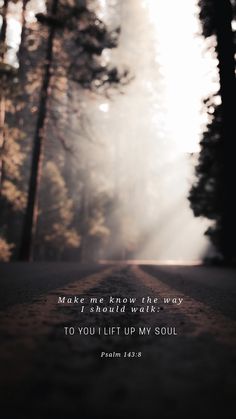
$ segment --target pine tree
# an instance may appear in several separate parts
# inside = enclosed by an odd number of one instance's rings
[[[85,2],[80,5],[69,3],[59,2],[59,0],[52,0],[51,11],[47,14],[39,14],[36,16],[39,22],[48,28],[47,50],[45,60],[44,72],[38,109],[37,123],[33,143],[33,151],[27,204],[24,223],[20,253],[20,260],[28,260],[32,257],[33,241],[37,222],[38,204],[38,193],[42,167],[43,148],[45,141],[45,130],[47,122],[49,100],[51,95],[52,85],[52,76],[54,72],[63,74],[71,80],[76,82],[85,89],[97,90],[102,90],[121,83],[127,83],[128,77],[128,71],[120,73],[116,67],[104,67],[98,60],[105,48],[113,48],[117,46],[119,30],[109,31],[103,23],[98,19],[96,15],[87,8]],[[54,48],[56,42],[57,44],[57,59],[61,56],[61,63],[55,70],[54,61]]]
[[[232,3],[228,0],[217,1],[211,0],[203,0],[199,1],[200,9],[200,15],[204,37],[216,36],[216,45],[215,49],[217,54],[220,85],[220,91],[221,105],[215,105],[214,97],[205,101],[206,106],[211,115],[211,122],[203,135],[199,163],[196,169],[197,180],[190,193],[190,202],[196,216],[202,215],[214,220],[215,224],[207,232],[215,245],[222,255],[225,262],[230,263],[236,260],[236,216],[235,184],[236,172],[235,158],[236,152],[234,115],[235,111],[235,66],[234,53],[235,49],[234,34],[232,29],[233,11]]]

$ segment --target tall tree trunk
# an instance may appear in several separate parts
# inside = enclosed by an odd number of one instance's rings
[[[1,86],[0,99],[0,195],[1,193],[3,181],[4,163],[3,153],[4,155],[5,135],[5,96],[3,91],[1,91],[5,88]]]
[[[4,2],[2,10],[2,22],[0,36],[0,43],[1,47],[0,56],[1,61],[3,61],[4,60],[5,52],[6,33],[7,29],[7,15],[9,0],[4,0]]]
[[[34,138],[33,145],[33,150],[31,168],[27,204],[23,226],[22,238],[19,256],[20,260],[24,260],[28,261],[32,259],[33,253],[33,241],[35,233],[38,213],[38,192],[42,166],[43,148],[45,137],[45,125],[47,113],[47,108],[49,96],[49,91],[53,57],[53,46],[55,34],[55,26],[49,26],[49,32],[46,56],[45,59],[45,66],[40,98],[38,116]],[[58,8],[58,0],[52,0],[51,16],[56,16]]]
[[[81,206],[79,214],[80,220],[80,229],[79,229],[81,237],[80,249],[79,254],[79,258],[80,262],[84,262],[88,261],[89,257],[88,256],[88,233],[89,211],[89,204],[90,206],[89,200],[90,202],[89,195],[89,189],[90,175],[88,161],[86,160],[85,164],[81,178],[83,182],[83,189],[81,195]]]
[[[25,47],[25,41],[26,23],[26,7],[28,3],[31,0],[23,0],[22,4],[21,19],[21,29],[20,44],[19,49],[17,55],[18,62],[19,66],[19,73],[22,67],[21,63],[23,54],[23,51]]]
[[[5,94],[6,76],[4,73],[4,63],[6,48],[6,43],[7,21],[7,16],[9,0],[4,0],[2,15],[2,24],[0,34],[0,59],[1,67],[0,72],[1,72],[0,76],[1,80],[0,95],[0,193],[2,188],[3,176],[4,166],[3,157],[5,141],[5,115],[6,111],[5,106]]]
[[[236,188],[235,184],[236,180],[236,148],[235,125],[235,111],[236,107],[235,98],[235,73],[234,46],[232,26],[231,26],[233,18],[232,6],[230,0],[215,1],[216,19],[217,51],[219,64],[220,86],[220,91],[222,102],[222,130],[223,158],[222,165],[223,171],[222,196],[223,211],[222,216],[222,235],[221,239],[223,255],[226,261],[231,262],[236,258],[236,202],[235,198]]]

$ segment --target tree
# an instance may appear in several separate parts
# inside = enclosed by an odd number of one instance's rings
[[[230,263],[236,260],[236,201],[234,196],[236,172],[235,157],[236,153],[235,130],[234,116],[235,110],[235,64],[234,55],[235,49],[234,34],[232,30],[233,10],[232,3],[228,0],[217,1],[211,0],[203,0],[199,1],[200,9],[200,17],[202,24],[204,37],[216,36],[216,52],[218,60],[221,105],[217,107],[214,102],[214,98],[206,99],[206,105],[212,116],[212,121],[204,135],[201,144],[201,149],[199,163],[196,169],[197,181],[190,193],[190,201],[195,214],[206,216],[215,221],[215,226],[207,231],[223,257],[225,262]]]
[[[31,257],[32,236],[34,235],[37,216],[37,207],[36,202],[39,184],[40,173],[42,164],[42,151],[44,136],[44,132],[47,109],[48,92],[50,83],[52,61],[53,55],[53,44],[56,27],[53,23],[49,28],[48,41],[45,61],[44,76],[41,91],[38,116],[33,144],[33,151],[29,186],[26,212],[23,229],[23,234],[20,252],[20,259],[27,260]],[[52,16],[56,16],[58,7],[58,0],[53,0],[51,11]]]
[[[45,140],[45,130],[47,119],[48,108],[51,89],[52,74],[66,74],[69,79],[73,80],[86,89],[104,89],[109,86],[127,82],[128,74],[127,70],[120,74],[116,67],[109,68],[101,64],[98,59],[105,48],[112,48],[116,47],[119,33],[119,29],[109,32],[105,25],[99,20],[95,14],[88,9],[85,2],[80,5],[61,2],[60,4],[58,0],[52,0],[51,11],[45,15],[40,13],[36,17],[41,24],[48,26],[48,36],[43,79],[42,83],[36,128],[33,143],[33,149],[31,169],[27,204],[23,228],[20,256],[20,260],[29,260],[32,256],[33,241],[37,220],[38,205],[37,205],[39,184],[41,175],[43,148]],[[57,56],[62,58],[60,65],[55,70],[54,65],[54,45],[56,40],[58,43],[58,34],[59,36],[59,46],[57,49]]]
[[[8,79],[11,72],[11,67],[5,64],[5,55],[7,48],[6,42],[7,22],[8,0],[4,0],[2,11],[1,16],[2,14],[2,23],[0,33],[0,74],[1,78],[0,103],[0,154],[1,152],[0,159],[0,188],[1,190],[3,175],[3,153],[5,142],[5,118],[6,110],[5,97],[8,83]]]
[[[38,234],[36,234],[35,243],[36,248],[38,247],[37,255],[44,260],[46,256],[51,259],[60,258],[63,256],[63,252],[67,249],[77,248],[80,244],[80,237],[73,225],[74,212],[74,205],[73,200],[69,197],[66,183],[60,173],[59,169],[55,163],[49,160],[45,165],[42,182],[42,195],[47,197],[47,206],[40,207],[40,215],[39,222],[40,226]]]
[[[17,74],[17,69],[8,62],[7,53],[9,49],[7,35],[7,31],[9,15],[9,1],[5,0],[3,4],[1,12],[2,22],[0,30],[0,191],[1,219],[0,232],[1,236],[0,259],[5,261],[10,258],[14,245],[9,243],[8,224],[9,212],[14,211],[14,213],[22,210],[25,202],[25,197],[19,187],[20,177],[20,171],[25,157],[21,151],[19,142],[22,138],[22,133],[20,129],[10,127],[7,120],[7,116],[15,114],[15,108],[13,102],[18,92],[19,86]]]

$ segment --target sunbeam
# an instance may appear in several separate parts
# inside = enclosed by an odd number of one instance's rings
[[[145,259],[198,260],[202,258],[209,244],[203,234],[209,224],[203,219],[195,219],[189,207],[187,197],[193,178],[194,165],[199,147],[200,135],[207,119],[202,109],[202,101],[204,97],[216,91],[218,87],[218,81],[216,69],[216,59],[199,34],[199,24],[196,14],[197,10],[196,1],[183,0],[181,6],[174,1],[168,3],[164,0],[131,0],[122,4],[120,20],[122,25],[122,32],[119,49],[113,53],[113,59],[119,62],[127,62],[134,73],[135,79],[128,88],[125,95],[114,99],[109,106],[102,102],[98,104],[99,113],[94,110],[94,124],[103,140],[112,150],[109,161],[113,159],[113,168],[110,173],[110,181],[115,187],[116,210],[111,215],[111,237],[106,256],[121,258],[135,257]],[[104,1],[99,3],[105,11],[111,2]],[[193,152],[195,157],[190,158]]]

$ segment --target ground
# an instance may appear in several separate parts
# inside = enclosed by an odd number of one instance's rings
[[[111,417],[115,419],[131,417],[142,418],[173,418],[177,416],[196,418],[200,416],[231,418],[235,417],[236,361],[236,311],[235,307],[236,277],[235,270],[198,266],[110,265],[81,266],[76,264],[52,263],[13,264],[1,264],[0,336],[1,342],[0,351],[1,373],[0,379],[1,409],[4,419],[20,416],[26,419],[67,418],[72,414],[74,418],[89,419]],[[110,298],[136,298],[136,308],[154,306],[156,311],[131,313],[132,302],[121,303],[120,307],[125,306],[125,312],[107,313],[88,313],[92,305],[87,303],[91,297],[105,299],[100,306],[104,307]],[[58,303],[58,298],[85,297],[84,310],[81,314],[81,304]],[[88,327],[95,331],[94,335],[78,335],[77,327]],[[163,333],[173,330],[178,334],[154,335],[156,327],[162,328]],[[139,335],[139,327],[151,327],[150,335]],[[65,335],[65,327],[74,327],[75,335]],[[124,335],[124,329],[129,331],[132,326],[135,331],[133,335]],[[120,334],[109,334],[109,330],[116,331],[119,326]],[[143,297],[152,303],[140,304]],[[164,302],[164,298],[171,298],[169,303]]]

